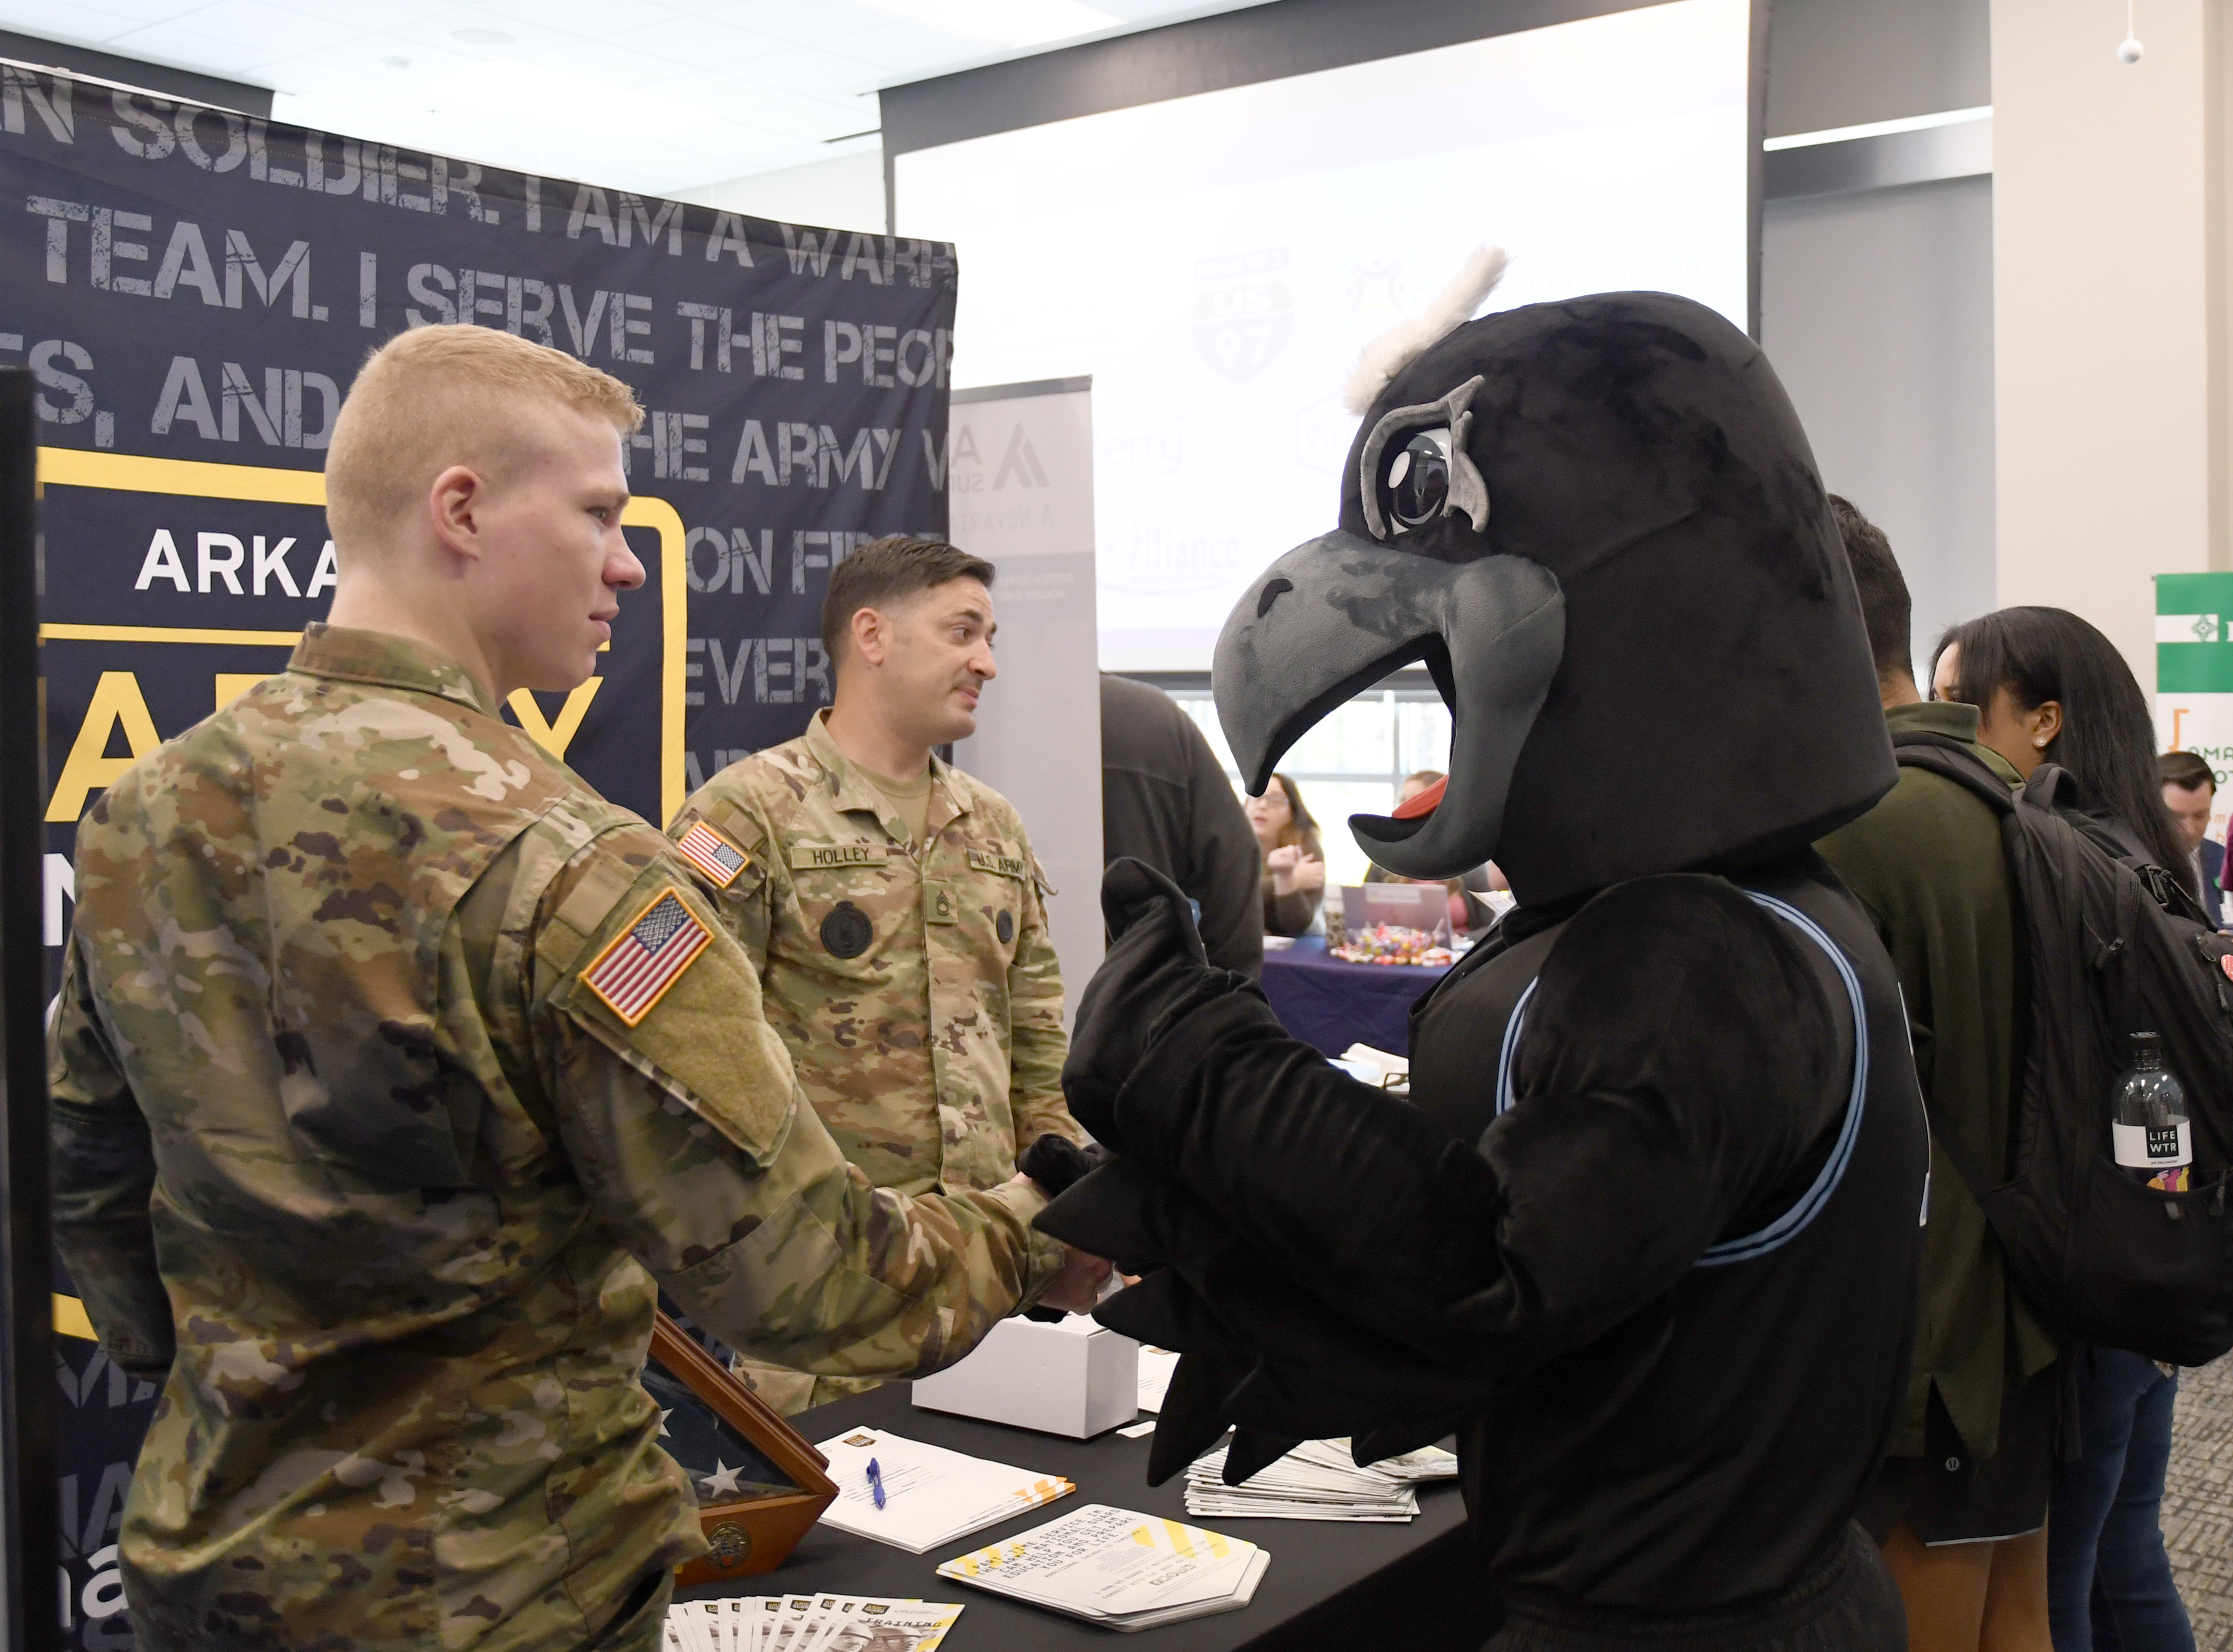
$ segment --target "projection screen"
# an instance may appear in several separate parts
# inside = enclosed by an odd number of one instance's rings
[[[1222,618],[1253,574],[1287,547],[1332,525],[1340,466],[1357,423],[1340,403],[1342,377],[1364,342],[1432,296],[1475,244],[1501,244],[1513,261],[1491,309],[1604,289],[1657,289],[1694,296],[1746,326],[1748,300],[1748,0],[1675,2],[905,151],[892,164],[895,230],[956,242],[961,273],[954,373],[962,386],[1092,375],[1100,664],[1114,670],[1204,671]],[[999,455],[981,455],[980,473],[998,475]]]

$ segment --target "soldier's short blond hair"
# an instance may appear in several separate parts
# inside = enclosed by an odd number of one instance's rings
[[[532,403],[553,403],[604,417],[624,436],[636,429],[645,415],[628,385],[563,353],[511,335],[474,325],[436,325],[407,330],[370,353],[336,419],[326,464],[329,523],[339,550],[380,544],[426,497],[434,478],[453,465],[470,465],[499,487],[534,453]]]

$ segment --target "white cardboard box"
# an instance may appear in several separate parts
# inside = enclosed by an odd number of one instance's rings
[[[1087,1438],[1133,1421],[1137,1410],[1138,1343],[1098,1325],[1090,1317],[1072,1314],[1058,1324],[1012,1317],[1000,1322],[967,1357],[942,1371],[912,1383],[915,1406],[1076,1438]]]

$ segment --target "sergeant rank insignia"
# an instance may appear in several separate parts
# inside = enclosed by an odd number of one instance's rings
[[[702,822],[693,823],[675,844],[678,853],[708,880],[716,890],[726,890],[749,864],[749,857],[726,837]]]
[[[689,911],[672,890],[662,892],[598,958],[581,979],[628,1027],[637,1025],[710,941],[710,932]]]

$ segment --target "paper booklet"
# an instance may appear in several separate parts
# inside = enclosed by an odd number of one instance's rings
[[[939,1565],[939,1576],[1126,1633],[1247,1606],[1269,1564],[1269,1554],[1253,1544],[1156,1516],[1095,1504],[986,1549],[957,1557]]]
[[[672,1604],[665,1620],[664,1652],[934,1652],[963,1610],[962,1605],[881,1597],[826,1595],[737,1597]]]
[[[820,1517],[823,1524],[920,1554],[1074,1493],[1075,1485],[1061,1476],[1043,1475],[917,1441],[880,1428],[862,1428],[818,1443],[817,1448],[828,1460],[827,1475],[838,1486],[838,1497]],[[883,1506],[878,1508],[867,1470],[873,1459],[885,1494]],[[803,1652],[786,1645],[780,1652]]]
[[[1455,1454],[1432,1446],[1361,1468],[1351,1460],[1348,1440],[1305,1441],[1236,1487],[1225,1485],[1221,1480],[1227,1446],[1221,1442],[1191,1464],[1186,1473],[1185,1507],[1195,1516],[1408,1523],[1417,1512],[1416,1486],[1423,1481],[1455,1478],[1459,1468]]]

